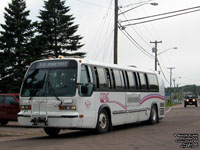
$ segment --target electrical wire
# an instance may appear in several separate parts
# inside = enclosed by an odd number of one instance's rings
[[[107,7],[93,3],[83,0],[75,0],[81,2],[81,3],[85,3],[85,4],[94,6],[103,8],[107,8]]]
[[[131,35],[125,30],[120,29],[123,34],[130,40],[128,41],[132,41],[130,42],[135,45],[141,52],[147,56],[152,59],[154,59],[154,56],[144,49]]]
[[[154,15],[143,17],[133,19],[121,21],[124,22],[138,20],[146,19],[156,17],[170,14],[174,13],[183,12],[181,11],[186,11],[194,9],[200,8],[200,6],[195,6],[197,7],[193,7],[179,10],[175,11],[167,12],[168,13],[163,13],[155,15]]]
[[[159,18],[147,20],[148,21],[143,21],[135,23],[134,23],[123,25],[125,27],[133,25],[136,25],[145,23],[155,21],[161,20],[169,18],[178,16],[186,14],[195,12],[200,11],[200,9],[196,9],[198,10],[195,10],[187,12],[177,14],[169,16]]]
[[[170,83],[165,74],[162,68],[158,59],[157,59],[161,72],[165,80],[169,83]]]
[[[140,33],[132,26],[131,26],[133,31],[134,31],[143,42],[150,47],[152,46],[140,35]],[[124,13],[123,15],[126,20],[127,18],[127,17]],[[120,8],[119,10],[121,10]]]

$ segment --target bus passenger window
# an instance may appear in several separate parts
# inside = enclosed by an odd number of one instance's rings
[[[98,68],[94,67],[94,72],[96,79],[96,87],[99,88],[99,78],[98,74],[97,69]]]
[[[135,74],[134,76],[133,72],[127,72],[129,84],[129,88],[132,89],[136,89],[136,85]]]
[[[105,69],[107,82],[108,84],[108,88],[112,89],[110,88],[112,88],[111,83],[111,78],[110,73],[108,68]]]
[[[115,89],[116,88],[115,79],[114,73],[112,68],[111,71],[110,69],[111,73],[113,84],[113,88]]]
[[[116,89],[121,89],[122,88],[121,77],[120,79],[120,74],[119,70],[114,70],[113,73],[114,71],[114,75],[115,81]]]
[[[149,84],[150,90],[154,91],[158,91],[159,90],[158,81],[156,75],[152,74],[147,74]]]
[[[123,88],[125,88],[124,78],[123,73],[124,72],[120,71],[120,76],[122,87]]]
[[[105,74],[104,69],[99,67],[97,67],[97,69],[99,80],[99,88],[106,89],[104,88],[108,88],[108,86],[105,76],[106,78]]]
[[[140,82],[141,86],[141,89],[146,90],[144,89],[148,89],[147,88],[146,78],[144,73],[139,73]]]

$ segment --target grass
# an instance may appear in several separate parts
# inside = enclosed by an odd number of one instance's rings
[[[165,104],[165,107],[169,107],[177,105],[171,102],[173,101],[167,101],[169,102]]]

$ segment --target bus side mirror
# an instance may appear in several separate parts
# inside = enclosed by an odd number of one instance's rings
[[[88,90],[89,90],[87,85],[85,86],[81,86],[81,92],[83,95],[87,95],[88,94]]]
[[[85,85],[81,84],[78,86],[79,88],[78,87],[79,91],[79,95],[82,96],[91,96],[93,92],[93,87],[94,87],[92,83],[87,84]]]

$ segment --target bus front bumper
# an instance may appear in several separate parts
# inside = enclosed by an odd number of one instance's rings
[[[19,113],[18,114],[18,121],[20,125],[24,126],[41,127],[51,127],[68,128],[81,128],[82,124],[82,119],[79,115],[78,112],[64,113],[60,113],[48,114],[39,112],[41,113],[39,114],[33,114],[21,112]]]

